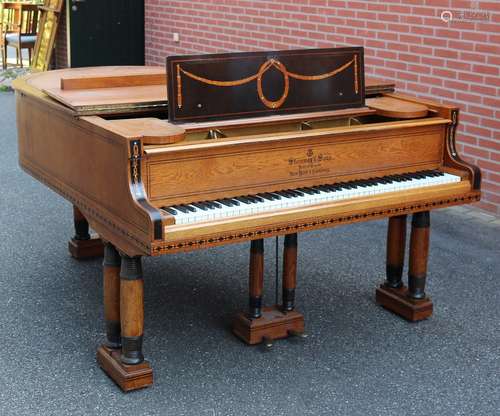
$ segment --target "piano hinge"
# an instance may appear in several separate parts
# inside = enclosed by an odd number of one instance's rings
[[[141,140],[134,140],[130,142],[130,165],[131,177],[132,183],[137,184],[141,181],[141,164],[140,164],[142,157],[141,158],[142,153],[141,148]]]
[[[163,237],[162,219],[159,210],[151,206],[149,202],[142,182],[141,175],[142,145],[140,140],[132,140],[130,143],[130,164],[131,180],[135,197],[138,203],[148,212],[153,223],[154,240],[161,240]]]
[[[448,142],[451,154],[453,157],[457,157],[456,142],[456,138],[455,138],[457,126],[458,124],[458,110],[455,109],[451,111],[451,124],[448,129]]]

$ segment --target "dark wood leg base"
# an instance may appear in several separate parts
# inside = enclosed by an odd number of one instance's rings
[[[126,392],[143,388],[153,385],[153,371],[148,361],[144,361],[136,365],[127,365],[122,363],[120,360],[121,349],[112,349],[102,344],[97,351],[97,360],[100,366],[106,373],[122,390]]]
[[[89,238],[88,240],[79,240],[72,238],[68,243],[68,249],[71,256],[76,259],[84,259],[96,257],[102,257],[103,255],[104,246],[102,241],[98,236]]]
[[[383,284],[378,288],[376,290],[376,302],[385,308],[409,321],[414,322],[426,319],[432,315],[433,309],[433,305],[431,299],[427,297],[417,300],[408,296],[408,289],[404,286],[397,288],[392,288]]]
[[[285,338],[294,333],[304,333],[304,319],[303,315],[295,311],[283,312],[281,306],[262,307],[262,314],[260,318],[250,319],[247,314],[242,313],[238,314],[234,320],[232,329],[235,335],[241,339],[246,343],[252,345],[262,343],[265,339],[272,340]]]

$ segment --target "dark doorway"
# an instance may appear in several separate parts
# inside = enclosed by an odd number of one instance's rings
[[[144,0],[69,0],[70,34],[70,45],[71,67],[110,65],[144,65]]]

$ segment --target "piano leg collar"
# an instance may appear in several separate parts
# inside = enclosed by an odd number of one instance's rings
[[[376,290],[376,302],[385,308],[409,321],[414,322],[426,319],[432,315],[433,309],[432,301],[427,296],[423,299],[413,299],[408,296],[408,289],[404,286],[397,288],[392,288],[383,284],[378,288]]]
[[[113,349],[101,344],[97,351],[97,360],[100,366],[106,373],[122,390],[126,392],[139,389],[153,385],[153,371],[148,361],[143,361],[142,363],[135,365],[127,365],[122,363],[120,359],[120,349]]]
[[[76,259],[83,259],[103,256],[103,252],[104,248],[103,244],[100,238],[96,236],[92,236],[90,239],[84,240],[80,240],[73,238],[68,242],[68,249],[71,256]]]
[[[304,333],[304,319],[303,315],[295,311],[283,312],[280,306],[263,307],[261,317],[254,319],[250,319],[246,314],[242,313],[238,314],[235,318],[232,327],[233,333],[246,343],[251,345],[258,344],[264,341],[264,338],[272,340],[283,338],[287,338],[292,333]]]

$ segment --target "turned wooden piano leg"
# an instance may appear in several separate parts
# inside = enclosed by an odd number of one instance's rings
[[[283,270],[282,293],[282,306],[283,310],[289,312],[294,310],[295,306],[296,272],[297,274],[297,233],[285,235],[283,259]]]
[[[430,237],[430,213],[428,212],[420,212],[413,215],[412,226],[412,230],[410,242],[409,273],[408,274],[408,296],[417,301],[421,301],[426,299],[425,290]]]
[[[68,243],[68,249],[72,257],[78,259],[82,259],[103,256],[104,246],[100,238],[91,236],[89,232],[89,225],[86,219],[79,209],[75,206],[73,206],[73,211],[75,234],[73,238]]]
[[[249,274],[249,317],[253,319],[261,317],[262,313],[262,301],[264,270],[264,243],[263,239],[251,241]]]
[[[304,318],[302,314],[298,313],[295,309],[295,296],[297,277],[298,237],[296,233],[286,235],[284,241],[283,264],[282,295],[282,310],[286,316],[286,320],[285,327],[287,335],[305,337],[304,330]]]
[[[106,243],[104,247],[103,276],[104,280],[103,282],[104,314],[106,329],[106,340],[105,345],[110,348],[115,349],[121,348],[121,334],[120,311],[120,276],[121,258],[115,247],[111,243]]]
[[[387,244],[386,271],[386,277],[385,286],[390,288],[397,289],[402,287],[402,279],[405,255],[407,216],[403,215],[390,218],[388,223]]]
[[[431,300],[425,296],[425,286],[428,254],[429,250],[430,220],[430,215],[428,211],[413,214],[410,242],[408,287],[404,286],[401,281],[404,262],[404,247],[406,240],[406,217],[394,217],[389,220],[387,251],[387,280],[376,290],[376,300],[380,305],[410,321],[417,321],[425,319],[432,315],[433,307]]]
[[[107,321],[107,345],[102,345],[97,352],[97,359],[103,370],[125,391],[136,390],[153,384],[153,374],[150,364],[144,358],[142,350],[144,319],[144,294],[141,261],[141,257],[129,257],[122,254],[119,275],[119,279],[117,283],[116,268],[108,266],[109,262],[105,258],[104,267],[105,283],[104,287],[105,311],[105,317]],[[106,247],[106,257],[110,259],[117,252]],[[120,320],[120,331],[115,324],[108,325],[108,321],[114,321],[118,316]],[[119,338],[121,344],[117,344]]]
[[[233,323],[233,332],[246,343],[253,344],[264,342],[269,346],[273,340],[287,337],[291,335],[303,335],[304,327],[303,316],[294,310],[294,300],[296,276],[297,235],[293,234],[285,237],[285,241],[283,287],[286,291],[283,296],[283,305],[275,305],[271,307],[262,307],[263,278],[264,270],[264,244],[262,239],[251,241],[249,276],[249,314],[239,313]]]

